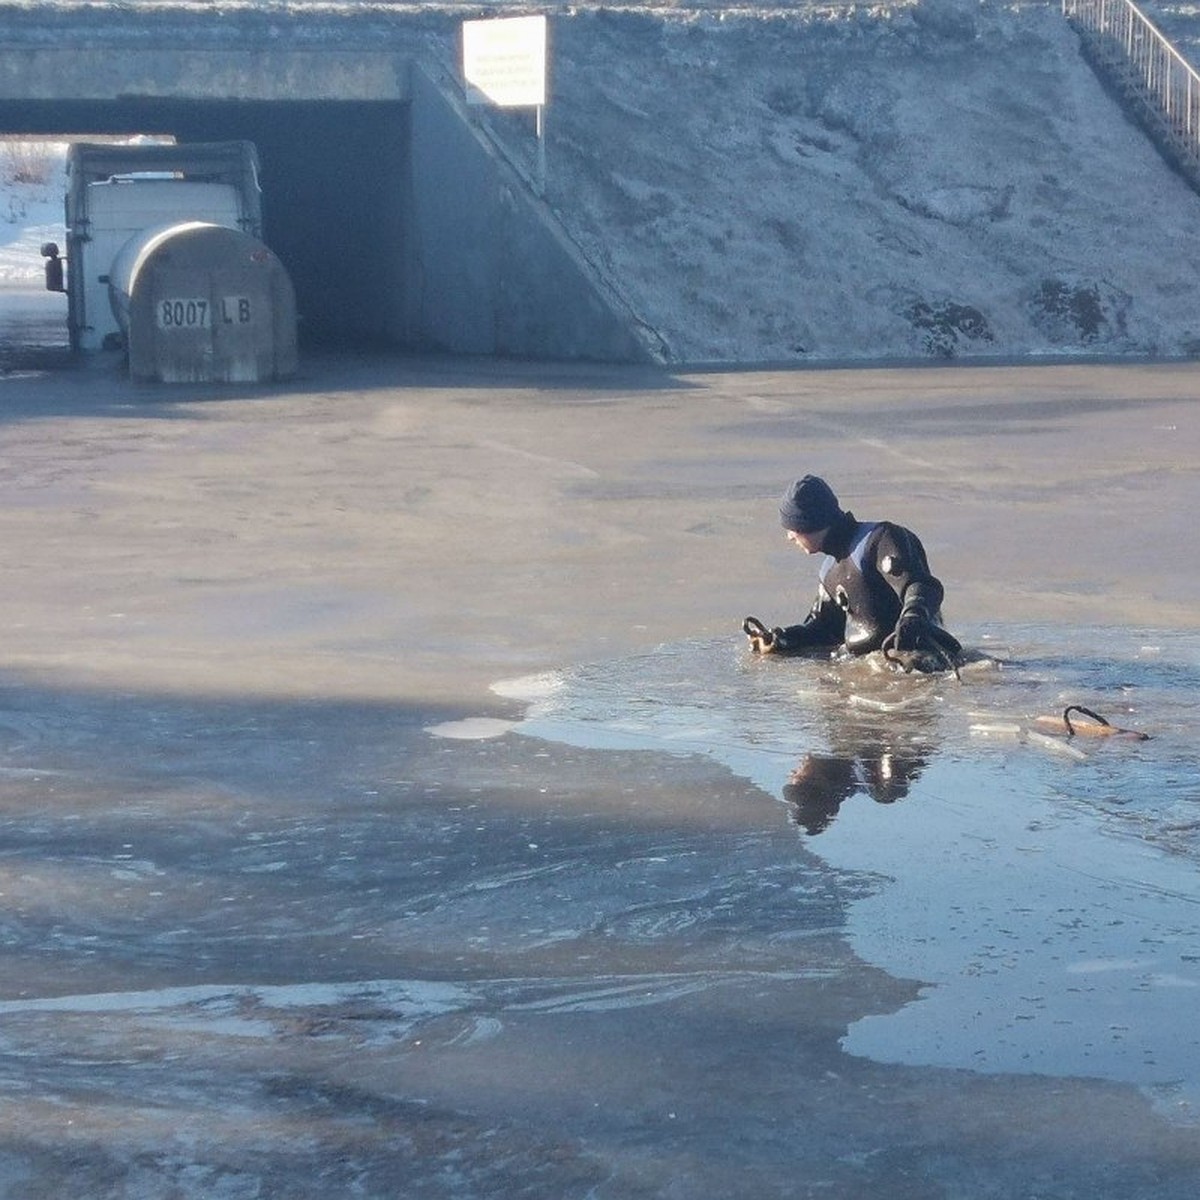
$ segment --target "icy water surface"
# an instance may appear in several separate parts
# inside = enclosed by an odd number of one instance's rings
[[[919,999],[893,1014],[869,1016],[852,1024],[842,1045],[848,1052],[880,1061],[978,1070],[1094,1077],[1139,1085],[1177,1118],[1200,1115],[1200,1039],[1194,1013],[1200,993],[1200,638],[1175,631],[1010,629],[974,632],[973,643],[993,659],[940,678],[889,675],[866,665],[751,657],[737,640],[667,645],[641,657],[497,686],[531,701],[523,735],[576,746],[708,756],[775,797],[806,848],[835,870],[865,873],[880,883],[851,905],[848,933],[853,949],[866,961],[924,985]],[[1058,715],[1067,704],[1081,704],[1151,740],[1057,736],[1038,727],[1037,717]]]

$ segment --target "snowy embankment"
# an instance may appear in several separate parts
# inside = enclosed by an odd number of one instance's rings
[[[681,360],[770,360],[1079,353],[1191,355],[1200,347],[1200,318],[1188,302],[1200,267],[1200,198],[1163,160],[1096,79],[1058,8],[941,3],[815,20],[796,13],[676,14],[584,13],[555,27],[555,103],[550,116],[551,200],[569,228]]]
[[[40,247],[47,241],[56,242],[61,248],[66,244],[63,221],[66,143],[36,140],[0,143],[0,286],[41,286],[44,276]]]

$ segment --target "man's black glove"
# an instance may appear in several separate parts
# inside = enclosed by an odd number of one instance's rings
[[[769,630],[757,617],[748,617],[743,620],[742,630],[750,640],[750,649],[756,653],[771,653],[783,647],[783,631],[781,627],[775,627]]]
[[[912,605],[902,611],[895,628],[883,641],[881,648],[886,657],[898,662],[903,658],[922,671],[943,669],[947,666],[955,667],[962,652],[962,647],[958,640],[930,618],[922,606]]]
[[[923,609],[913,607],[901,613],[894,630],[884,644],[900,652],[910,651],[919,649],[935,638],[938,627],[928,616]]]

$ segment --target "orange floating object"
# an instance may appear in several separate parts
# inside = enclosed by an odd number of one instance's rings
[[[1131,740],[1149,740],[1148,734],[1115,726],[1099,714],[1081,705],[1068,705],[1059,716],[1038,716],[1033,723],[1040,728],[1063,734],[1069,737],[1076,736],[1099,737],[1116,737]],[[1080,713],[1088,719],[1071,721],[1071,713]]]

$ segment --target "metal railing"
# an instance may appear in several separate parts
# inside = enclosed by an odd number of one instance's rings
[[[1113,72],[1117,81],[1158,125],[1173,147],[1194,167],[1200,164],[1200,76],[1131,0],[1062,0],[1062,11],[1103,65]]]

